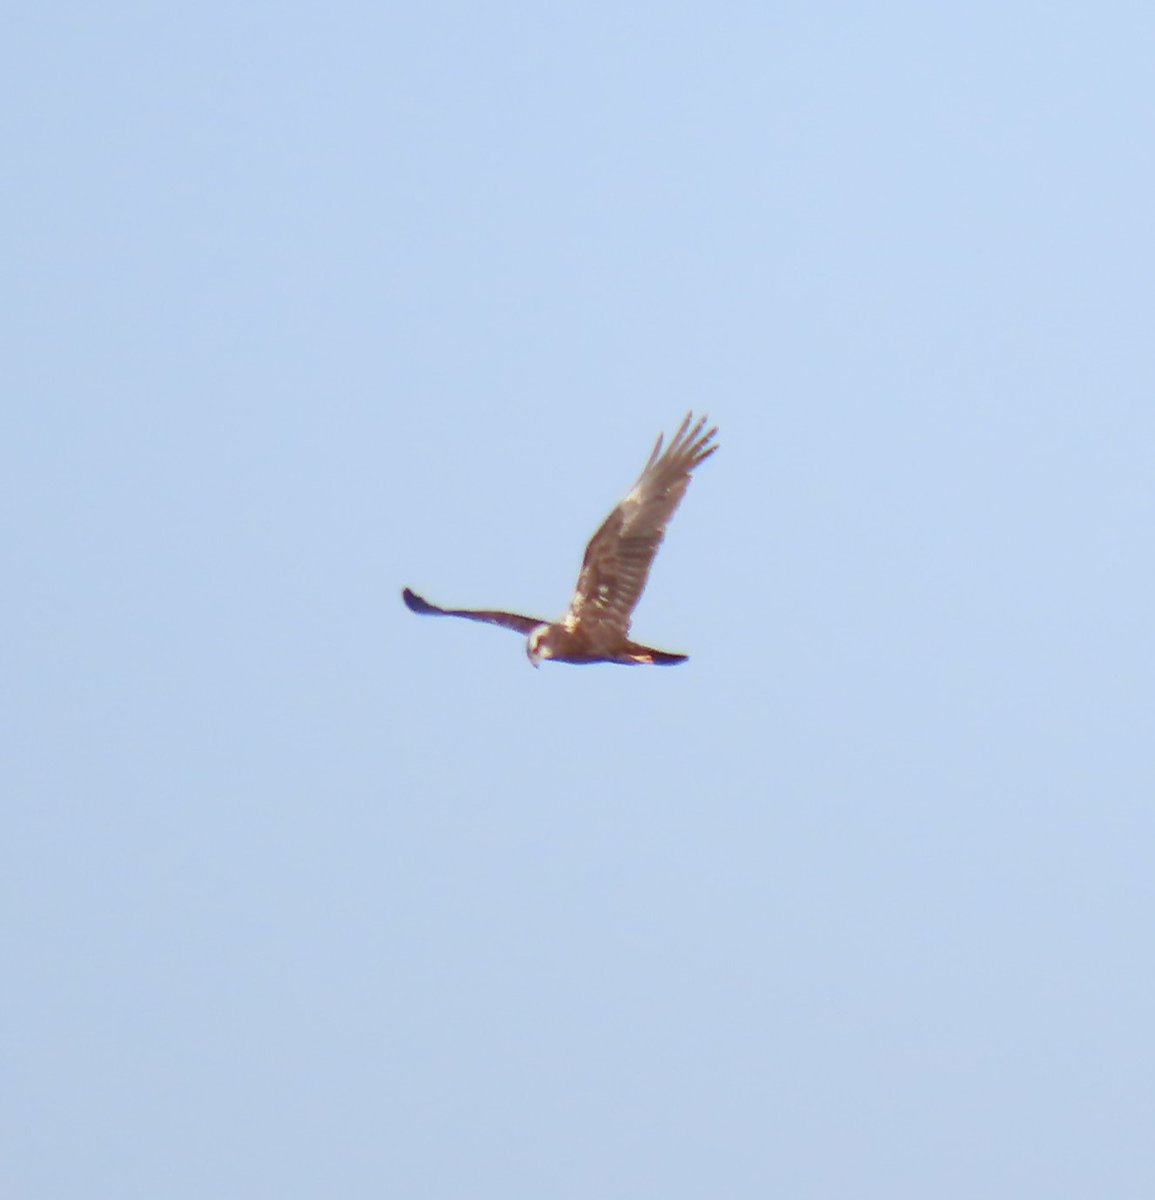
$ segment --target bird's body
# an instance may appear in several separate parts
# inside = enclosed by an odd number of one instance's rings
[[[632,664],[670,665],[686,661],[686,655],[662,651],[636,643],[628,638],[632,613],[646,585],[649,571],[666,529],[689,484],[691,472],[715,451],[715,427],[704,433],[704,417],[691,427],[692,415],[688,415],[663,454],[661,435],[636,485],[606,519],[587,546],[576,590],[565,615],[558,623],[495,610],[446,610],[433,605],[407,588],[402,592],[406,606],[418,614],[456,616],[506,627],[527,635],[527,653],[535,667],[542,658],[577,664],[600,662]]]

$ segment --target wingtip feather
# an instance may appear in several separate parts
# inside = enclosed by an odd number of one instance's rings
[[[425,615],[436,613],[436,609],[423,598],[406,586],[402,592],[402,598],[407,608],[414,613]]]

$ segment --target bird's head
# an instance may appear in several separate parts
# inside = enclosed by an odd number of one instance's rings
[[[552,651],[549,641],[550,628],[548,624],[542,624],[535,627],[528,636],[526,646],[527,657],[535,668],[539,667],[541,658],[549,659],[552,655]]]

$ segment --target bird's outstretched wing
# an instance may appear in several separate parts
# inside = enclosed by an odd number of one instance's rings
[[[424,615],[442,615],[465,618],[509,628],[526,635],[536,627],[545,622],[533,617],[499,611],[479,610],[447,610],[433,605],[410,589],[405,587],[402,594],[405,604],[412,612]]]
[[[688,414],[663,454],[663,438],[660,434],[653,451],[634,487],[602,524],[587,546],[576,590],[563,622],[569,629],[624,637],[628,632],[632,613],[643,592],[654,557],[662,542],[665,530],[689,484],[691,472],[718,448],[712,441],[717,431],[716,426],[703,433],[706,421],[704,417],[691,427],[694,414]]]

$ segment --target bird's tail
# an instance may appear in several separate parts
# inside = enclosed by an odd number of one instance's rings
[[[674,665],[687,661],[688,655],[664,651],[634,643],[629,643],[627,650],[628,661],[641,665]]]

